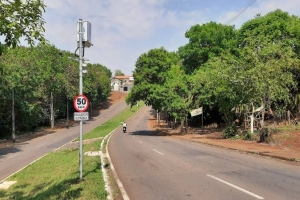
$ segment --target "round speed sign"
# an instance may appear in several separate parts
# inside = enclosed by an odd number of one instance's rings
[[[73,105],[74,103],[74,109],[75,107],[76,111],[80,112],[84,112],[88,109],[89,103],[88,98],[84,95],[79,95],[75,97],[74,100]]]

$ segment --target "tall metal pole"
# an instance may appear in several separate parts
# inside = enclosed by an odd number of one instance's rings
[[[82,52],[82,36],[83,38],[82,26],[83,24],[82,19],[79,19],[79,38],[79,94],[81,95],[83,94],[82,89],[83,85],[82,76],[82,59],[83,61]],[[79,160],[80,164],[79,168],[80,174],[80,180],[82,180],[82,142],[83,122],[81,119],[80,124],[80,145]]]

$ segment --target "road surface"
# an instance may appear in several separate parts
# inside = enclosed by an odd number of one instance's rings
[[[40,137],[21,143],[16,144],[12,147],[0,148],[0,182],[12,174],[26,166],[35,160],[41,157],[67,143],[78,137],[79,137],[79,125],[66,129],[61,129],[53,133]],[[99,116],[95,117],[88,121],[83,124],[83,134],[102,124],[113,117],[123,111],[127,106],[124,100],[117,103],[112,105],[108,109],[102,110]]]
[[[122,133],[121,128],[116,130],[109,140],[108,149],[109,154],[115,169],[123,185],[128,196],[132,200],[164,200],[168,199],[175,200],[199,200],[228,199],[232,200],[239,199],[260,199],[285,200],[300,199],[300,165],[298,164],[266,157],[238,152],[193,142],[185,140],[181,140],[166,136],[160,136],[153,131],[149,130],[147,122],[152,111],[149,107],[144,107],[128,122],[127,133]]]

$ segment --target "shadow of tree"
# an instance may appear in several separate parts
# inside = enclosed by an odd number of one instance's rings
[[[4,190],[0,190],[0,199],[5,199],[3,198],[7,196],[7,192]]]
[[[25,143],[21,144],[20,144],[4,148],[0,148],[0,158],[1,158],[6,155],[12,153],[16,153],[21,151],[21,146],[27,144]]]
[[[24,185],[20,185],[14,188],[13,193],[9,194],[5,192],[2,195],[0,192],[0,197],[5,197],[9,199],[22,199],[26,200],[53,199],[76,199],[80,197],[81,195],[82,188],[76,187],[74,189],[70,189],[70,185],[75,185],[79,183],[78,178],[70,178],[59,183],[51,186],[50,187],[48,186],[52,183],[48,182],[36,185],[29,193],[29,194],[25,195],[23,191],[20,190],[23,188],[28,186]],[[44,189],[47,188],[46,190]]]
[[[129,133],[132,135],[147,136],[166,136],[167,134],[163,132],[157,131],[141,130],[137,131],[136,131]]]
[[[81,196],[80,194],[82,190],[82,188],[78,188],[70,189],[71,184],[72,185],[75,185],[79,183],[78,178],[72,178],[63,181],[60,183],[52,186],[46,190],[42,192],[38,193],[34,196],[26,198],[26,199],[30,200],[28,199],[75,199]],[[39,186],[38,184],[35,188],[44,187],[43,185]]]
[[[90,174],[92,174],[100,172],[102,167],[101,164],[101,162],[97,163],[95,168],[92,170],[85,170],[83,173],[83,177],[86,177]]]

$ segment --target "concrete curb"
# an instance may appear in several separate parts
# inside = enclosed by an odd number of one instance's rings
[[[103,175],[103,177],[105,184],[105,189],[108,193],[107,199],[110,200],[112,200],[113,199],[112,190],[109,183],[109,175],[108,175],[104,162],[105,164],[105,158],[109,157],[106,154],[106,153],[103,153],[103,149],[104,143],[107,139],[118,127],[115,129],[107,135],[105,136],[101,142],[100,151],[101,152],[100,157],[101,165],[102,163],[101,167]],[[109,161],[111,164],[110,158]],[[107,152],[107,150],[105,151]]]

